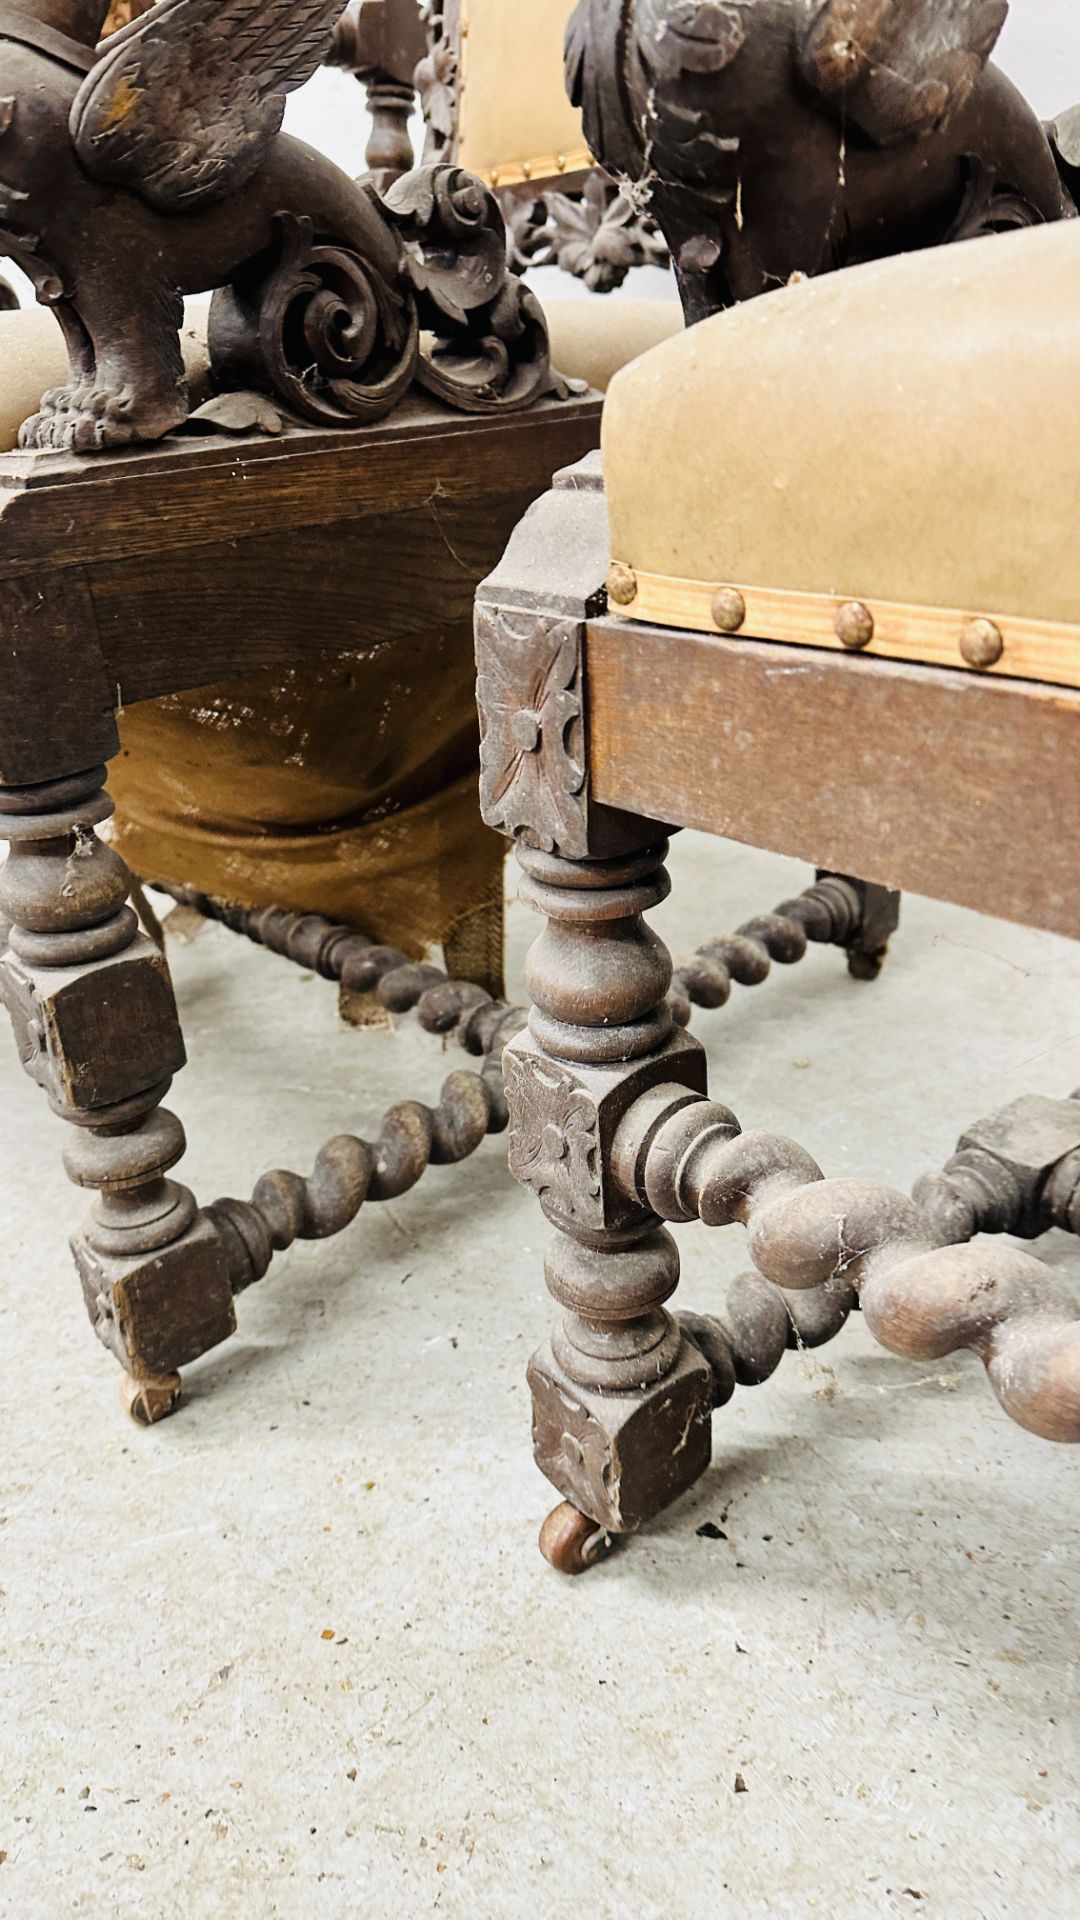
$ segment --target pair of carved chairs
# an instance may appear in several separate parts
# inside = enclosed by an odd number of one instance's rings
[[[363,8],[338,29],[337,53],[373,86],[380,179],[357,187],[274,132],[282,91],[313,69],[335,9],[302,4],[263,35],[253,77],[251,0],[169,0],[94,57],[102,7],[28,3],[5,14],[26,166],[4,242],[63,322],[72,376],[39,404],[4,479],[5,698],[0,708],[0,811],[12,851],[0,885],[8,942],[0,973],[25,1064],[71,1127],[67,1172],[99,1197],[75,1248],[92,1320],[126,1369],[131,1410],[150,1421],[175,1404],[181,1368],[231,1333],[235,1298],[293,1239],[338,1232],[366,1200],[401,1193],[433,1161],[459,1160],[508,1119],[498,1053],[520,1016],[362,931],[193,880],[198,903],[323,972],[489,1054],[482,1074],[452,1074],[435,1113],[412,1102],[391,1111],[375,1143],[342,1136],[321,1152],[312,1179],[269,1174],[251,1198],[202,1208],[170,1175],[185,1139],[161,1101],[184,1053],[165,961],[134,923],[123,861],[100,837],[118,708],[182,699],[226,673],[292,673],[308,684],[365,643],[381,650],[405,702],[428,668],[434,609],[441,666],[459,689],[472,593],[529,501],[597,442],[600,400],[553,380],[548,359],[601,385],[615,363],[674,328],[672,317],[580,302],[561,322],[506,276],[500,194],[519,258],[562,260],[599,285],[661,249],[640,223],[647,203],[663,226],[692,321],[785,282],[869,257],[1071,213],[1068,130],[1056,148],[1004,83],[983,71],[1001,6],[960,4],[941,43],[920,0],[896,0],[844,40],[835,5],[741,8],[590,0],[573,14],[568,49],[573,112],[553,75],[567,7],[475,0],[436,7],[420,77],[437,164],[394,183],[408,99],[391,41],[358,51]],[[678,1271],[663,1219],[722,1219],[815,1178],[806,1156],[765,1142],[758,1171],[729,1114],[705,1102],[700,1050],[681,1030],[693,1002],[710,1005],[825,938],[872,974],[895,917],[895,881],[930,885],[923,865],[881,862],[869,835],[833,833],[826,809],[792,801],[792,839],[738,814],[719,752],[730,687],[705,697],[722,650],[749,673],[763,646],[820,637],[830,614],[841,667],[866,673],[908,586],[888,587],[883,494],[866,511],[860,548],[824,547],[816,569],[791,573],[790,528],[768,553],[740,534],[796,485],[763,435],[769,381],[750,351],[784,333],[797,287],[672,341],[617,388],[606,431],[616,562],[610,566],[599,469],[576,470],[534,511],[481,596],[479,639],[485,817],[521,842],[529,896],[551,919],[530,970],[531,1030],[506,1056],[514,1164],[561,1231],[548,1276],[565,1318],[533,1369],[538,1459],[567,1501],[544,1533],[549,1559],[573,1571],[668,1502],[703,1468],[711,1408],[778,1360],[788,1338],[828,1338],[854,1304],[850,1284],[834,1284],[836,1234],[815,1265],[793,1250],[720,1321],[675,1322],[664,1308]],[[661,823],[705,825],[827,863],[808,895],[705,950],[676,977],[639,917],[663,893]],[[188,416],[176,340],[181,293],[216,288],[206,340],[188,351],[218,390],[185,437],[136,451]],[[927,1214],[856,1196],[840,1224],[841,1266],[858,1276],[868,1209],[904,1251],[900,1314]],[[508,34],[540,29],[552,79],[541,125],[506,93]],[[700,681],[664,647],[663,618],[685,620],[687,582],[707,609]],[[967,591],[964,642],[985,672],[1006,601]],[[859,275],[828,282],[842,339],[860,338]],[[747,805],[769,806],[776,760],[766,747],[746,772]],[[440,777],[463,776],[460,725],[439,741]],[[510,100],[512,144],[490,132],[483,105]],[[218,692],[194,705],[241,729],[246,716]],[[1014,1366],[1017,1321],[1004,1313],[999,1372]],[[784,389],[800,395],[802,354],[792,334]],[[583,170],[592,152],[629,184],[618,188]],[[735,419],[747,465],[733,490]],[[854,784],[868,777],[846,722]],[[650,396],[669,425],[645,434]],[[807,554],[819,545],[802,490]]]
[[[149,1423],[176,1405],[182,1369],[231,1335],[236,1297],[292,1240],[340,1231],[366,1200],[400,1194],[433,1162],[460,1160],[507,1121],[498,1056],[522,1018],[500,1000],[503,843],[479,821],[471,627],[473,591],[553,472],[597,445],[601,389],[615,366],[680,328],[674,302],[537,302],[506,270],[505,216],[520,260],[563,263],[606,288],[665,248],[610,182],[590,174],[578,116],[562,85],[562,0],[478,0],[432,10],[427,45],[412,0],[367,0],[344,15],[312,0],[265,21],[252,0],[128,7],[130,22],[95,52],[102,0],[24,0],[0,21],[14,91],[4,246],[33,278],[46,312],[4,315],[3,652],[0,710],[0,816],[12,851],[0,880],[0,976],[24,1064],[70,1127],[66,1170],[98,1199],[74,1246],[92,1323],[124,1367],[126,1404]],[[181,1123],[160,1105],[186,1056],[165,957],[135,922],[128,868],[340,984],[354,1017],[418,1007],[423,1023],[487,1059],[481,1073],[452,1073],[436,1110],[409,1101],[387,1115],[375,1142],[335,1141],[307,1180],[267,1175],[253,1199],[201,1208],[171,1174],[186,1145]],[[282,95],[327,51],[368,85],[373,175],[358,185],[275,131]],[[746,979],[806,947],[799,920],[755,921],[741,940]],[[818,919],[866,966],[885,936],[846,894],[833,917],[814,898]],[[411,64],[418,53],[430,164],[405,176]],[[684,992],[716,1004],[715,967],[688,969]],[[531,79],[523,99],[505,84],[511,50]],[[209,312],[181,311],[179,294],[215,289]],[[442,940],[452,977],[426,960],[428,941]]]

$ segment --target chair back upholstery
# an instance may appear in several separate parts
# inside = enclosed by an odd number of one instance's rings
[[[580,115],[566,97],[562,40],[575,0],[442,0],[434,9],[433,24],[436,46],[422,93],[429,123],[434,119],[455,130],[444,138],[441,157],[452,158],[496,188],[531,186],[579,177],[594,165],[583,138]],[[431,85],[440,89],[439,113],[432,115]]]

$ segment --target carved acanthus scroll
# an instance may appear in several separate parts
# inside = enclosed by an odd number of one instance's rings
[[[380,196],[374,180],[354,182],[327,160],[279,132],[286,94],[307,79],[328,51],[341,0],[310,0],[269,8],[260,0],[162,0],[95,52],[106,0],[38,0],[4,23],[12,107],[4,133],[6,194],[0,241],[30,276],[41,300],[55,309],[68,344],[72,373],[23,427],[22,444],[88,452],[160,437],[186,420],[188,404],[178,341],[182,295],[217,290],[210,327],[212,365],[222,387],[257,386],[300,417],[324,425],[377,418],[414,382],[471,411],[521,407],[552,387],[543,315],[507,272],[504,225],[493,195],[455,167],[420,169]],[[434,351],[421,348],[421,335],[435,335]]]

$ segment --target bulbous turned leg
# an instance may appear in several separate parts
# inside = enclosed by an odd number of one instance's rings
[[[177,1404],[180,1368],[229,1336],[236,1329],[231,1283],[221,1239],[188,1190],[166,1176],[185,1151],[183,1128],[160,1104],[185,1056],[167,964],[139,927],[127,900],[130,877],[123,863],[94,831],[112,812],[102,768],[28,789],[0,788],[0,834],[10,842],[10,855],[0,874],[0,914],[8,924],[6,949],[0,957],[0,993],[9,1009],[23,1065],[73,1131],[63,1157],[70,1179],[98,1195],[90,1216],[72,1244],[93,1326],[126,1370],[125,1405],[139,1421],[150,1425]]]
[[[558,1510],[545,1526],[541,1550],[559,1570],[575,1572],[592,1562],[604,1537],[632,1532],[668,1506],[707,1469],[711,1453],[712,1371],[665,1306],[679,1284],[676,1244],[649,1208],[627,1198],[614,1181],[610,1161],[615,1132],[628,1107],[658,1081],[686,1085],[688,1098],[704,1092],[704,1057],[697,1043],[674,1028],[666,997],[671,979],[670,957],[641,917],[668,892],[662,842],[622,860],[574,862],[522,849],[523,897],[546,916],[547,926],[528,958],[527,980],[533,1004],[529,1030],[513,1042],[505,1057],[511,1132],[511,1169],[537,1197],[557,1233],[544,1264],[548,1287],[562,1312],[551,1340],[530,1362],[535,1456],[540,1467],[576,1513]]]

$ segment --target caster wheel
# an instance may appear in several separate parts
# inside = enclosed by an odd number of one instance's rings
[[[866,982],[873,982],[878,979],[883,969],[888,953],[888,946],[876,950],[868,951],[856,949],[848,949],[848,970],[851,977],[856,980]]]
[[[125,1412],[139,1425],[149,1427],[168,1417],[176,1408],[181,1397],[182,1384],[179,1372],[139,1379],[126,1374],[120,1386],[120,1400]]]
[[[611,1541],[605,1531],[570,1503],[564,1502],[549,1514],[542,1527],[539,1541],[541,1553],[553,1568],[563,1575],[574,1576],[588,1571],[608,1550]]]

